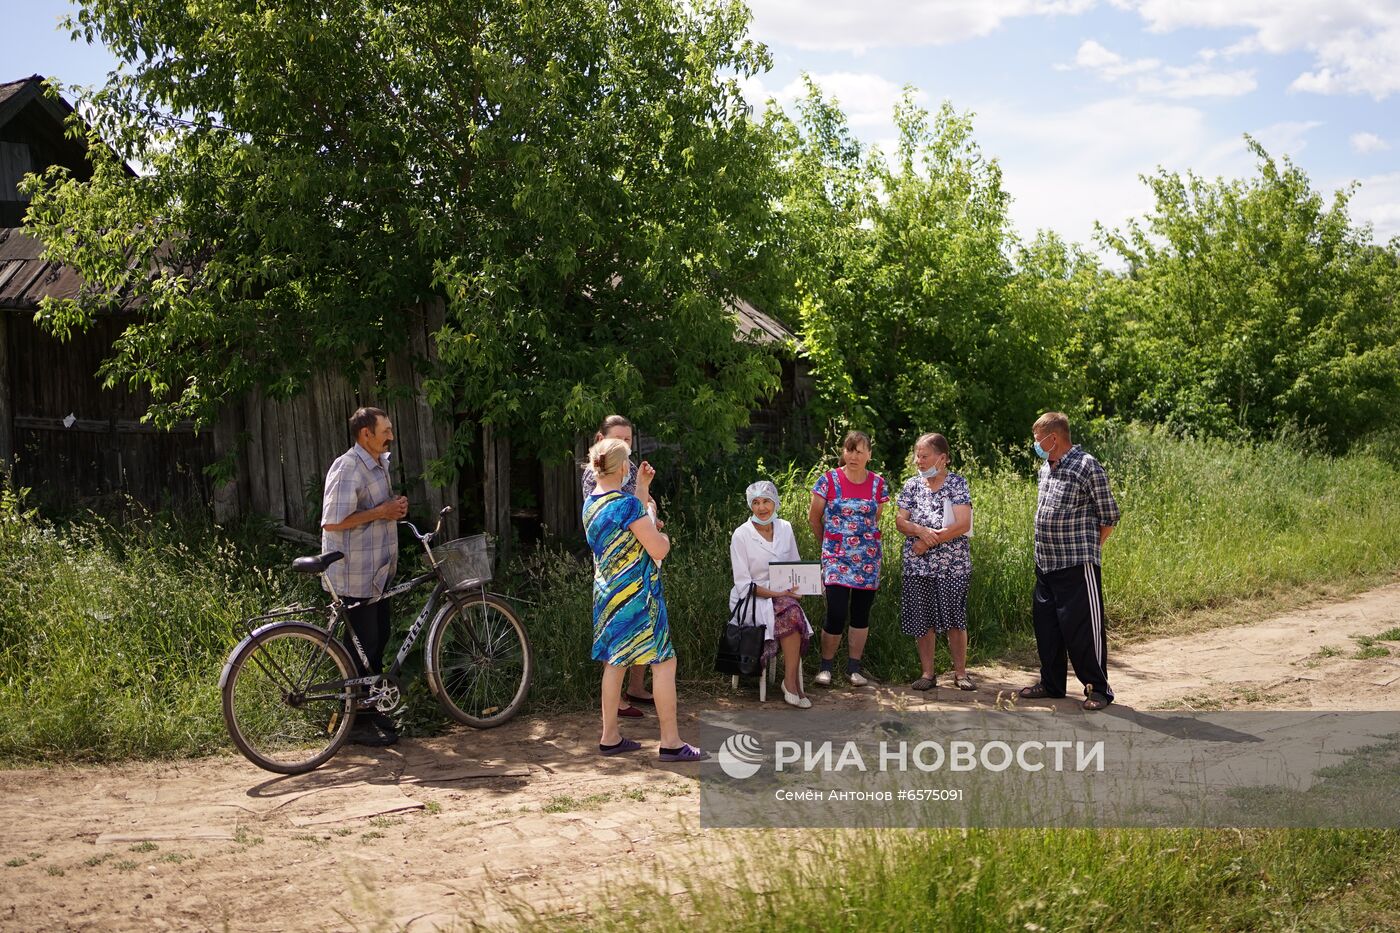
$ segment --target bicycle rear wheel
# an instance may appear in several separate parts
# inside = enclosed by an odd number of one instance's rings
[[[343,743],[354,720],[355,704],[344,680],[354,677],[354,668],[344,648],[316,626],[296,621],[269,627],[241,645],[230,660],[222,691],[224,719],[235,745],[252,762],[265,770],[285,774],[303,773],[315,769],[331,757]]]
[[[523,705],[532,674],[531,650],[524,626],[506,603],[488,595],[448,599],[433,621],[425,647],[428,684],[446,713],[458,721],[481,729],[498,726],[512,718]]]

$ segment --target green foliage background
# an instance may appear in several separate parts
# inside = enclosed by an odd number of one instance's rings
[[[462,429],[435,476],[446,477],[469,456],[476,422],[500,425],[523,451],[560,458],[609,411],[624,411],[693,458],[732,449],[754,403],[778,388],[774,355],[736,337],[730,300],[742,295],[788,323],[815,378],[821,440],[857,426],[883,443],[875,465],[892,470],[916,434],[937,429],[985,465],[1026,462],[1027,426],[1041,410],[1163,425],[1180,434],[1254,440],[1286,435],[1334,453],[1361,442],[1390,451],[1400,407],[1400,244],[1377,245],[1347,214],[1354,186],[1325,198],[1298,167],[1247,139],[1259,169],[1252,178],[1214,180],[1162,170],[1146,178],[1156,205],[1121,231],[1099,229],[1097,255],[1044,230],[1025,240],[1011,227],[999,163],[976,144],[973,116],[946,103],[932,114],[916,106],[912,87],[894,110],[899,137],[888,154],[860,144],[836,101],[810,81],[794,115],[742,98],[739,82],[771,67],[767,50],[747,37],[748,13],[740,3],[643,0],[334,3],[272,7],[243,2],[84,0],[70,24],[76,37],[106,43],[127,66],[83,99],[98,171],[85,183],[56,168],[31,183],[30,228],[88,284],[77,298],[47,302],[39,319],[60,336],[84,327],[118,295],[141,300],[144,316],[118,340],[104,377],[152,389],[156,421],[213,418],[221,403],[255,387],[280,398],[298,392],[316,369],[371,366],[405,342],[406,308],[434,295],[448,302],[427,393],[438,415]],[[143,165],[134,178],[119,159]]]

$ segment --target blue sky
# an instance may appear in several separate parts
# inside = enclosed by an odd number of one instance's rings
[[[976,140],[1002,166],[1017,225],[1025,235],[1047,226],[1074,240],[1088,242],[1095,219],[1112,226],[1151,207],[1138,175],[1161,167],[1236,178],[1254,170],[1240,137],[1251,132],[1275,155],[1287,154],[1308,171],[1315,185],[1327,192],[1356,180],[1362,184],[1351,205],[1354,219],[1373,222],[1378,240],[1400,235],[1400,0],[862,0],[750,0],[756,37],[770,45],[776,67],[746,88],[751,98],[791,101],[804,70],[840,100],[858,134],[868,142],[888,144],[894,135],[889,112],[903,84],[915,85],[930,109],[943,100],[975,114]],[[114,63],[105,49],[72,42],[54,24],[72,6],[65,0],[8,0],[0,51],[5,80],[40,72],[77,85],[100,82]]]

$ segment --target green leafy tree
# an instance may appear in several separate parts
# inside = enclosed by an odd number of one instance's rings
[[[782,127],[782,163],[787,180],[782,202],[786,232],[793,246],[795,297],[801,333],[828,416],[834,426],[872,428],[881,439],[886,467],[896,469],[914,435],[937,429],[962,448],[989,457],[1022,440],[1036,413],[1072,383],[1057,385],[1074,300],[1065,278],[1072,259],[1054,237],[1021,251],[1011,230],[999,164],[984,157],[973,139],[971,119],[945,104],[933,115],[914,105],[910,90],[894,113],[900,139],[890,160],[877,150],[861,153],[838,107],[809,82],[799,119]]]
[[[1397,310],[1397,243],[1383,249],[1371,243],[1369,229],[1352,225],[1347,210],[1351,189],[1336,192],[1329,206],[1311,186],[1305,172],[1287,160],[1275,161],[1255,140],[1246,139],[1259,164],[1258,177],[1228,181],[1164,172],[1145,179],[1156,197],[1155,211],[1120,232],[1102,232],[1102,238],[1128,265],[1110,327],[1104,335],[1107,383],[1100,390],[1105,406],[1122,415],[1170,425],[1180,430],[1241,437],[1266,437],[1284,430],[1306,433],[1334,451],[1400,417],[1400,314]]]
[[[355,367],[405,346],[407,307],[436,295],[447,300],[430,398],[440,413],[502,425],[525,447],[560,455],[572,450],[572,436],[612,410],[622,410],[695,451],[729,443],[755,399],[776,388],[777,365],[768,353],[735,338],[729,298],[769,279],[774,172],[771,136],[750,118],[737,82],[768,67],[767,51],[744,38],[749,15],[739,3],[667,0],[512,0],[272,2],[268,0],[85,0],[70,24],[76,38],[106,43],[122,64],[86,102],[94,139],[113,148],[87,183],[52,170],[34,187],[29,222],[55,258],[77,267],[88,285],[82,296],[46,304],[40,318],[60,335],[84,326],[118,294],[140,301],[142,316],[118,341],[103,370],[107,381],[147,386],[155,395],[154,420],[209,419],[222,403],[256,387],[280,397],[295,394],[318,369]],[[460,460],[471,432],[458,432]],[[118,160],[142,167],[133,179]]]

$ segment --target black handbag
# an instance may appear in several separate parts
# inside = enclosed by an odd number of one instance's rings
[[[715,671],[722,674],[751,676],[758,675],[762,672],[761,656],[765,642],[766,628],[756,622],[756,586],[751,584],[747,594],[736,602],[719,640],[715,662]]]

